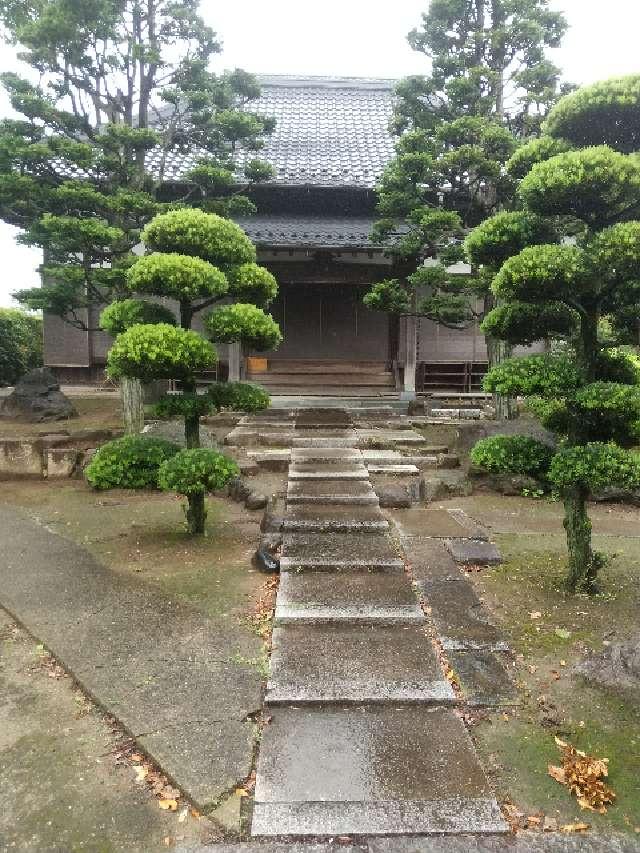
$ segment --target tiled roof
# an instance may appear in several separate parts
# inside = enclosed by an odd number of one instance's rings
[[[374,187],[383,169],[393,154],[393,140],[388,131],[388,125],[391,114],[394,81],[352,78],[308,78],[262,76],[260,80],[262,88],[261,98],[251,104],[250,110],[276,119],[276,129],[257,156],[271,163],[275,171],[272,183],[283,185],[347,186],[367,188]],[[166,175],[168,180],[178,180],[193,164],[195,158],[189,155],[173,154],[168,158]]]
[[[238,223],[259,247],[280,248],[324,248],[371,249],[375,247],[370,238],[371,231],[375,220],[371,218],[337,217],[315,217],[276,215],[264,215],[235,219]]]

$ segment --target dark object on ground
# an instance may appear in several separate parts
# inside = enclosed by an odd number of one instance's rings
[[[252,493],[251,489],[244,481],[241,477],[234,477],[229,483],[227,487],[228,494],[231,499],[237,502],[241,503],[246,501]]]
[[[267,549],[261,547],[256,550],[254,557],[255,564],[259,571],[270,574],[280,572],[280,561],[270,553]]]
[[[67,397],[61,392],[59,383],[53,373],[45,368],[36,368],[24,376],[17,384],[14,390],[0,405],[0,416],[10,418],[23,419],[33,423],[63,420],[79,416],[76,409]]]
[[[584,678],[588,683],[600,688],[610,690],[630,696],[636,699],[640,698],[640,633],[623,643],[613,643],[601,652],[593,655],[573,668],[573,672]]]
[[[264,509],[268,503],[268,498],[263,494],[256,492],[251,492],[245,500],[245,508],[249,510],[255,510]]]

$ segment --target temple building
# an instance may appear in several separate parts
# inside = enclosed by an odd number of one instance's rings
[[[384,246],[373,244],[370,235],[376,216],[375,184],[394,153],[394,141],[388,130],[395,80],[281,77],[261,77],[262,95],[251,109],[276,119],[276,128],[259,155],[274,167],[274,178],[250,191],[259,214],[238,221],[258,247],[259,262],[269,268],[279,281],[280,293],[270,309],[285,338],[277,351],[246,356],[240,366],[233,347],[219,346],[219,375],[240,373],[266,386],[272,393],[381,396],[425,390],[477,391],[486,365],[486,346],[478,327],[452,331],[425,319],[398,318],[366,309],[361,299],[372,283],[397,274]],[[45,361],[64,381],[93,382],[102,379],[110,338],[103,333],[78,331],[52,315],[45,316]],[[177,188],[192,159],[176,153],[170,161],[167,180]],[[91,317],[86,325],[95,326],[97,317]]]

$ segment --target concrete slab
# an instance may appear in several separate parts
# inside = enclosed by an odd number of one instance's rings
[[[457,518],[453,517],[447,510],[418,507],[405,510],[400,510],[393,513],[393,518],[401,537],[408,537],[412,536],[441,538],[458,537],[463,537],[467,535],[467,531]]]
[[[380,534],[369,534],[345,533],[338,535],[323,533],[290,533],[284,535],[281,559],[281,571],[332,571],[357,569],[373,572],[384,571],[403,572],[404,564],[387,536]]]
[[[377,474],[382,475],[398,477],[407,476],[418,476],[420,472],[418,468],[414,465],[392,464],[368,464],[368,472],[373,475]]]
[[[363,452],[356,448],[343,448],[339,447],[329,448],[310,448],[296,447],[291,449],[291,460],[298,462],[325,462],[349,460],[356,460],[361,461],[363,457]]]
[[[403,574],[375,573],[350,573],[338,575],[329,579],[321,573],[305,573],[299,574],[287,572],[281,574],[277,598],[275,616],[276,624],[331,621],[336,622],[370,622],[392,624],[411,622],[422,622],[424,618],[413,589]]]
[[[426,625],[394,626],[360,624],[356,625],[291,625],[274,628],[270,678],[267,684],[266,702],[271,703],[362,702],[408,702],[435,703],[452,702],[455,698],[449,682],[445,680],[430,639],[426,633]]]
[[[501,638],[499,632],[488,620],[488,612],[478,598],[471,584],[462,577],[458,582],[444,581],[418,582],[417,587],[426,604],[431,608],[431,616],[443,641],[454,640],[461,644],[471,643],[491,646],[499,642]]]
[[[289,480],[367,480],[369,475],[366,467],[359,461],[352,461],[346,460],[338,463],[301,462],[297,461],[292,464],[289,470]]]
[[[410,565],[413,579],[428,584],[438,581],[453,581],[466,582],[460,568],[453,559],[443,540],[415,537],[403,538],[403,550]]]
[[[406,446],[414,446],[426,444],[426,439],[420,434],[411,429],[392,430],[380,429],[357,429],[355,430],[359,445],[365,447],[367,443],[372,441],[384,443],[388,443]]]
[[[0,510],[0,530],[4,531],[0,544],[0,603],[61,661],[86,692],[119,721],[201,809],[211,804],[250,772],[253,752],[253,734],[247,715],[261,708],[261,678],[254,669],[237,665],[232,656],[253,659],[260,654],[260,641],[239,628],[235,616],[209,617],[185,603],[103,566],[82,548],[4,506]]]
[[[470,705],[496,707],[517,702],[517,694],[507,667],[508,660],[504,653],[496,653],[486,650],[458,650],[447,650],[449,661],[457,677],[466,702]]]
[[[333,435],[325,436],[321,435],[317,436],[313,435],[301,436],[292,436],[291,447],[308,448],[353,448],[357,447],[358,439],[353,435]]]
[[[447,546],[455,561],[463,565],[496,565],[502,563],[502,558],[496,546],[490,542],[473,539],[465,539],[453,538],[447,540]]]
[[[339,481],[333,480],[306,480],[301,482],[290,480],[288,484],[287,497],[288,504],[332,504],[348,506],[357,505],[378,505],[378,498],[368,480]]]
[[[387,450],[362,449],[362,456],[365,462],[376,461],[374,462],[384,463],[401,462],[404,458],[399,451]]]
[[[252,835],[320,835],[492,832],[508,831],[487,783],[462,722],[451,710],[418,706],[390,707],[274,708],[270,725],[265,728],[258,765]]]
[[[284,532],[323,532],[327,533],[372,532],[388,531],[389,523],[377,507],[369,506],[342,507],[320,504],[309,506],[294,506],[290,507],[284,520]]]

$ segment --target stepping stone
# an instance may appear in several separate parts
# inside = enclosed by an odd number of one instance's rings
[[[288,481],[287,504],[332,504],[348,506],[365,505],[378,505],[378,498],[368,480],[361,480],[341,482],[321,480],[307,481],[302,482]]]
[[[499,655],[487,650],[456,650],[447,650],[447,657],[457,677],[464,697],[467,704],[475,706],[498,706],[516,703],[517,696],[513,682],[505,665],[506,661],[499,659],[505,654]]]
[[[287,572],[281,574],[276,603],[275,618],[276,624],[331,621],[336,622],[367,622],[379,624],[393,624],[424,621],[424,617],[413,590],[404,574],[372,573],[350,573],[337,575],[329,580],[321,573],[307,573],[299,574]]]
[[[447,581],[418,582],[417,587],[426,604],[431,608],[431,616],[444,643],[454,640],[461,644],[470,643],[485,646],[491,646],[499,642],[501,638],[497,628],[490,623],[487,618],[488,612],[478,598],[470,582],[462,576],[459,580]]]
[[[461,524],[459,519],[452,516],[446,509],[430,509],[423,507],[412,508],[394,513],[394,521],[402,538],[415,536],[440,538],[461,537],[468,535],[467,529]]]
[[[452,558],[443,541],[438,539],[416,537],[403,538],[403,550],[411,567],[411,575],[416,582],[422,582],[422,587],[425,595],[428,595],[429,585],[439,581],[467,583],[462,571]]]
[[[447,540],[447,546],[455,561],[463,565],[496,565],[502,563],[502,558],[496,546],[492,543],[475,539],[463,539],[453,538]]]
[[[377,507],[365,506],[342,507],[321,504],[312,506],[292,506],[288,509],[284,522],[284,532],[323,532],[327,533],[372,532],[384,532],[388,530],[389,523]]]
[[[414,465],[392,464],[385,465],[375,464],[368,464],[368,470],[370,474],[381,474],[389,476],[418,476],[420,472],[418,468]]]
[[[326,624],[287,625],[273,629],[270,677],[267,684],[266,703],[333,702],[404,702],[439,703],[456,701],[450,683],[446,681],[424,623],[412,626]]]
[[[291,460],[297,462],[311,462],[315,463],[332,462],[341,462],[345,460],[358,461],[362,462],[363,454],[359,449],[353,448],[308,448],[296,447],[291,449]]]
[[[369,475],[366,467],[360,462],[346,460],[342,462],[324,464],[320,463],[294,462],[289,469],[289,480],[368,480]]]
[[[339,535],[310,533],[291,533],[284,536],[280,562],[281,572],[301,570],[326,572],[347,569],[362,569],[371,572],[389,571],[402,572],[405,566],[387,536],[378,533],[362,535],[350,533],[344,533]]]
[[[258,763],[252,829],[252,836],[306,835],[317,836],[482,833],[507,833],[508,828],[483,773],[464,725],[451,709],[418,707],[374,707],[273,708],[271,723],[264,729]],[[414,842],[410,850],[420,849]]]

